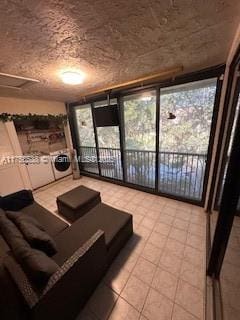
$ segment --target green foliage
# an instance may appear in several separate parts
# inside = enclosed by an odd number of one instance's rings
[[[161,104],[160,125],[160,150],[180,152],[199,153],[207,153],[212,117],[215,95],[216,87],[212,85],[206,87],[190,90],[179,91],[172,93],[161,95],[160,106]],[[176,119],[172,120],[167,120],[167,116],[168,112],[172,112],[176,115]]]
[[[159,141],[160,147],[160,151],[185,152],[192,153],[207,153],[216,88],[215,82],[194,88],[191,84],[187,84],[180,88],[169,88],[161,90],[160,103],[160,136]],[[140,96],[130,97],[124,100],[125,145],[127,150],[150,150],[155,151],[156,139],[156,97],[153,96],[149,99],[144,99]],[[90,106],[88,108],[78,109],[76,113],[80,139],[81,146],[91,146],[95,147],[94,132],[93,128],[91,111]],[[118,127],[107,127],[105,128],[97,128],[100,147],[113,148],[119,148],[119,131]],[[169,111],[176,115],[176,119],[172,120],[167,119]]]
[[[140,99],[136,99],[128,100],[124,103],[124,109],[125,131],[125,141],[127,149],[150,150],[155,150],[156,128],[156,100],[153,96],[150,101],[145,101]]]
[[[1,113],[0,116],[0,121],[3,122],[13,121],[22,120],[38,121],[47,120],[52,120],[57,121],[60,123],[66,123],[67,121],[67,115],[63,114],[53,115],[51,114],[43,115],[28,113],[30,114],[17,114]]]

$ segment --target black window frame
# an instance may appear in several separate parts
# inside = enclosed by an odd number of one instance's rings
[[[137,86],[120,90],[114,89],[111,93],[111,99],[117,98],[120,120],[120,124],[119,128],[120,132],[120,145],[123,176],[123,180],[118,180],[111,178],[103,177],[99,171],[99,175],[92,173],[82,172],[82,174],[99,179],[126,186],[132,188],[147,192],[164,196],[173,199],[187,202],[195,205],[204,206],[208,181],[208,176],[210,168],[210,164],[212,156],[213,142],[216,129],[216,125],[219,106],[220,94],[221,96],[222,82],[221,77],[224,73],[225,69],[225,65],[222,64],[209,68],[162,81],[156,82],[142,86]],[[160,192],[158,189],[158,170],[159,162],[158,164],[159,146],[159,123],[160,107],[160,89],[162,88],[185,84],[196,81],[204,80],[217,77],[217,84],[216,91],[210,134],[207,157],[204,179],[202,197],[200,201]],[[123,101],[123,97],[129,95],[140,93],[152,90],[156,90],[156,157],[155,180],[155,188],[150,188],[126,182],[126,171],[124,155],[124,131],[125,133],[124,126]],[[75,107],[80,107],[81,105],[89,103],[93,106],[93,103],[102,100],[106,100],[108,92],[103,92],[103,93],[93,96],[83,98],[78,101],[66,104],[70,125],[71,133],[73,140],[73,147],[78,150],[75,134],[77,128],[74,119],[74,111]],[[96,141],[97,143],[97,137],[95,137]]]

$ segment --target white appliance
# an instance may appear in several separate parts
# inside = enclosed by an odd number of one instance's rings
[[[52,161],[52,166],[54,175],[56,180],[60,179],[68,175],[72,174],[71,159],[70,153],[68,149],[63,149],[65,150],[61,150],[54,152],[50,153],[50,154]]]
[[[31,162],[26,162],[26,168],[27,168],[32,187],[34,189],[35,189],[48,184],[56,180],[53,173],[52,164],[49,158],[47,160],[46,156],[40,156],[38,162],[34,163],[30,161]]]

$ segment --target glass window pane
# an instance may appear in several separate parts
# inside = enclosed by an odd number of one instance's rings
[[[126,149],[131,149],[150,150],[155,151],[156,129],[156,95],[154,91],[142,94],[132,95],[124,97],[124,109],[125,131],[125,139]]]
[[[92,114],[91,109],[91,105],[87,104],[76,108],[75,111],[75,116],[77,128],[77,135],[78,139],[79,153],[81,157],[81,169],[85,171],[94,173],[98,174],[99,173],[97,161],[97,157],[94,132]]]
[[[102,176],[103,176],[115,179],[122,180],[123,176],[121,159],[119,127],[117,126],[108,126],[104,127],[97,127],[97,133],[99,149],[99,153],[101,172]],[[107,100],[100,101],[94,102],[94,108],[103,106],[107,106],[108,104]],[[117,99],[111,99],[109,104],[117,104]]]
[[[156,91],[151,91],[143,93],[124,97],[123,103],[124,103],[125,148],[126,170],[127,181],[131,183],[153,188],[155,187],[155,177],[156,141]]]
[[[163,192],[199,200],[201,199],[207,154],[215,96],[217,79],[214,78],[161,89],[160,100],[160,125],[159,148],[159,190]]]
[[[119,131],[119,127],[117,126],[113,126],[109,127],[98,127],[97,130],[99,147],[104,148],[116,148],[120,149]]]
[[[91,110],[91,106],[89,104],[80,107],[75,110],[76,121],[78,130],[78,136],[79,144],[82,146],[88,146],[95,147],[95,139],[94,135],[93,122]]]
[[[120,180],[123,178],[122,172],[121,153],[120,148],[119,129],[118,125],[113,127],[99,127],[97,128],[99,148],[99,152],[101,171],[102,175],[108,177]]]
[[[210,79],[201,81],[194,82],[172,87],[161,89],[160,102],[160,150],[165,151],[200,153],[207,153],[214,104],[216,89],[216,85],[217,79]],[[177,118],[173,119],[169,119],[169,113],[172,113]]]

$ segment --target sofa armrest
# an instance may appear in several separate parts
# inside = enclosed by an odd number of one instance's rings
[[[76,251],[50,278],[46,286],[40,293],[35,290],[18,264],[14,263],[14,260],[6,259],[5,264],[9,272],[21,293],[31,313],[31,319],[56,319],[60,320],[69,319],[74,319],[77,315],[88,298],[97,285],[106,270],[107,260],[107,254],[105,242],[104,232],[99,230]]]
[[[38,295],[35,291],[28,278],[23,270],[10,253],[4,258],[4,259],[3,263],[5,267],[10,275],[13,281],[19,290],[24,300],[26,305],[30,308],[34,307],[37,303],[39,299]]]
[[[5,196],[0,198],[0,207],[4,210],[18,211],[27,206],[33,203],[34,201],[33,195],[31,190],[22,190]]]
[[[50,279],[41,296],[37,304],[32,311],[32,317],[34,320],[51,319],[65,320],[66,319],[75,319],[77,315],[101,279],[107,267],[107,252],[104,233],[103,231],[99,230],[74,253]]]

